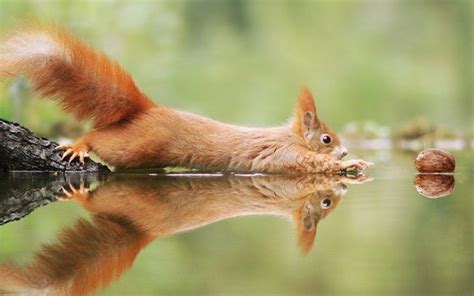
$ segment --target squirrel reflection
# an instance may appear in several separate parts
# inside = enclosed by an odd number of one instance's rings
[[[195,229],[222,220],[238,216],[253,215],[272,215],[289,217],[296,226],[298,244],[304,253],[310,252],[314,241],[318,223],[336,208],[341,198],[347,191],[344,183],[363,183],[369,179],[364,176],[350,178],[342,176],[265,176],[239,177],[235,176],[221,177],[176,177],[162,176],[152,178],[138,175],[134,177],[116,175],[90,192],[82,187],[78,189],[71,187],[65,191],[68,199],[74,200],[93,214],[91,219],[79,218],[72,227],[64,228],[56,243],[42,246],[35,254],[32,263],[24,266],[5,264],[0,265],[0,294],[5,293],[64,295],[85,295],[104,287],[117,278],[132,265],[137,255],[148,243],[157,238]]]

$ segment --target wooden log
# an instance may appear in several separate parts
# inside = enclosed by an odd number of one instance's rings
[[[60,160],[63,152],[54,150],[59,144],[55,142],[35,135],[32,132],[16,123],[0,119],[0,171],[47,171],[52,172],[88,172],[109,171],[107,167],[95,162],[90,159],[86,159],[84,166],[76,159],[69,164],[66,160]]]

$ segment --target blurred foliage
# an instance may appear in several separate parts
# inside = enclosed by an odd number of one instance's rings
[[[436,128],[424,118],[420,118],[413,120],[406,123],[397,129],[394,133],[394,137],[397,139],[406,139],[411,140],[416,139],[432,134],[436,131]]]
[[[440,1],[284,1],[259,0],[255,1],[207,0],[181,1],[84,1],[0,0],[0,34],[15,30],[19,24],[33,20],[59,23],[121,63],[133,76],[141,88],[158,103],[192,111],[228,122],[258,126],[279,124],[289,116],[300,85],[306,84],[315,92],[320,116],[337,131],[350,121],[373,121],[389,127],[401,126],[404,121],[422,116],[433,122],[452,128],[472,130],[473,122],[472,109],[472,2],[468,0]],[[0,117],[21,122],[35,131],[48,135],[57,129],[50,128],[55,122],[66,122],[75,130],[73,118],[59,111],[55,104],[34,98],[26,91],[13,97],[12,84],[1,83],[0,88]]]
[[[468,134],[463,133],[459,130],[455,130],[429,121],[425,118],[418,118],[413,120],[405,122],[404,124],[397,128],[393,132],[393,139],[402,139],[413,140],[425,137],[428,137],[432,139],[461,139],[468,136]]]
[[[367,139],[386,138],[390,135],[388,127],[380,125],[373,121],[366,121],[362,122],[351,122],[347,123],[341,133],[343,136],[349,139],[358,139],[362,138]]]

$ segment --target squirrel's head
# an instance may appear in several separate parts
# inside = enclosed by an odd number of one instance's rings
[[[302,137],[309,148],[310,149],[315,152],[325,154],[331,154],[339,160],[347,154],[347,150],[341,143],[336,134],[321,121],[318,117],[314,100],[312,95],[308,88],[303,87],[298,99],[296,107],[295,118],[293,125],[293,131]]]
[[[316,192],[305,199],[302,205],[293,212],[293,218],[296,228],[298,244],[305,255],[311,250],[314,243],[318,224],[320,220],[326,217],[330,212],[334,210],[340,201],[341,197],[345,195],[347,191],[347,187],[341,183],[329,190]]]

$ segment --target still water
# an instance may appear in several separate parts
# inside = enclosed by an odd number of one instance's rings
[[[472,153],[455,153],[458,165],[454,176],[435,177],[417,176],[413,166],[414,154],[382,152],[359,152],[353,155],[377,163],[364,176],[352,177],[314,175],[310,176],[216,175],[166,175],[143,173],[124,173],[109,175],[55,175],[12,173],[0,175],[0,245],[0,293],[84,295],[88,294],[109,295],[296,295],[353,294],[365,295],[406,294],[472,295],[474,274],[473,247],[473,192],[474,177]]]

